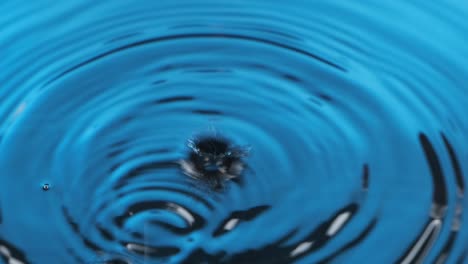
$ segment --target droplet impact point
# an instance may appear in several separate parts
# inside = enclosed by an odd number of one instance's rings
[[[217,189],[221,188],[224,182],[231,179],[239,177],[242,173],[245,167],[243,159],[248,153],[248,149],[232,145],[227,139],[218,136],[208,137],[205,136],[189,141],[188,145],[190,149],[186,159],[182,160],[180,164],[184,174],[195,179],[204,180]]]

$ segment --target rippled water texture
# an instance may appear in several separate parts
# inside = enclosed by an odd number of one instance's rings
[[[49,264],[100,263],[241,263],[404,263],[468,263],[468,201],[465,194],[468,171],[468,61],[468,5],[463,1],[167,1],[6,1],[0,3],[0,264],[41,263]]]

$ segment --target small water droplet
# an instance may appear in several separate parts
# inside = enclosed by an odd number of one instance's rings
[[[47,183],[42,185],[42,189],[45,191],[48,191],[50,189],[50,185]]]

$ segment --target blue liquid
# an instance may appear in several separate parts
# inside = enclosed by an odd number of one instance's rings
[[[370,1],[240,1],[221,3],[217,1],[72,1],[39,1],[4,1],[0,3],[0,233],[0,263],[372,263],[468,263],[467,199],[464,193],[468,170],[467,68],[468,4],[454,1],[421,1],[417,4],[402,0],[376,4]],[[242,169],[214,190],[211,177],[190,177],[182,165],[193,150],[189,143],[204,135],[225,137],[234,148],[248,150],[242,158]],[[223,168],[212,161],[210,173]]]

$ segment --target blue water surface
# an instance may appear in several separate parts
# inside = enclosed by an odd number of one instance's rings
[[[351,263],[455,263],[468,263],[468,200],[464,195],[468,172],[468,22],[468,4],[464,1],[293,1],[213,1],[145,1],[141,0],[95,1],[26,1],[0,0],[0,264],[149,263]],[[209,145],[204,153],[201,149],[203,142]]]

